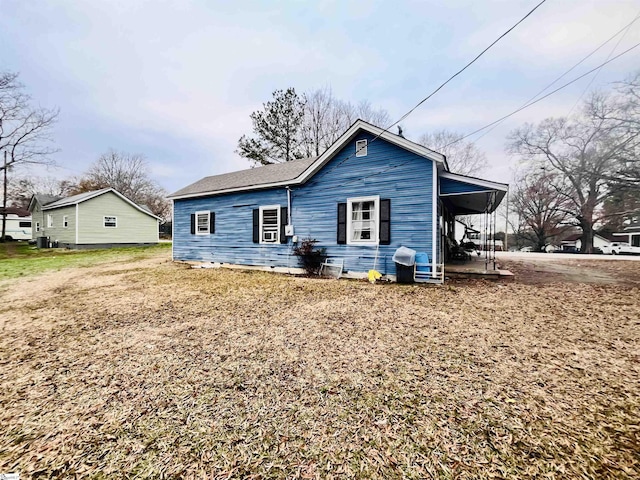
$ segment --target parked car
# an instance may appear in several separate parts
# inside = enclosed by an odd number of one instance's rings
[[[550,244],[547,244],[543,249],[544,252],[548,253],[552,253],[558,251],[562,250],[561,249],[559,246]]]
[[[520,249],[520,252],[532,252],[533,250],[533,248],[529,246],[525,246]]]
[[[625,242],[611,242],[611,243],[602,247],[602,253],[615,255],[622,254],[640,254],[640,247],[632,246]]]

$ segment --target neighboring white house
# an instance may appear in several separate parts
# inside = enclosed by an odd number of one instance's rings
[[[32,212],[34,225],[33,238],[46,237],[46,244],[71,248],[105,248],[115,246],[142,245],[159,243],[159,218],[146,208],[133,202],[112,188],[106,188],[63,198],[47,197],[40,195],[33,195],[28,209]]]
[[[581,241],[582,233],[576,233],[570,235],[561,241],[561,246],[563,251],[581,250]],[[593,243],[594,248],[598,248],[601,249],[609,245],[612,240],[607,238],[600,234],[594,234]]]
[[[18,207],[7,207],[4,211],[0,207],[0,222],[2,222],[4,215],[6,215],[5,238],[7,241],[18,240],[30,240],[32,237],[32,218],[29,211]],[[2,227],[0,223],[0,232]]]

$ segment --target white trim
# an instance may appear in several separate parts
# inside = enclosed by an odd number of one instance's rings
[[[380,225],[380,195],[375,196],[357,197],[347,198],[347,225],[347,245],[376,245],[379,243]],[[369,202],[373,200],[375,210],[373,219],[375,223],[375,238],[368,240],[352,240],[352,204],[360,202]]]
[[[68,215],[63,215],[62,220],[62,224],[63,228],[68,228]]]
[[[210,211],[196,211],[195,214],[195,234],[198,235],[209,235],[210,233]],[[204,232],[200,232],[198,226],[198,216],[200,215],[206,215],[207,217],[207,230]]]
[[[76,214],[75,235],[76,245],[79,244],[79,206],[80,205],[76,204]]]
[[[109,228],[109,229],[113,228],[117,228],[117,216],[111,215],[104,215],[103,218],[103,228]],[[107,218],[111,218],[115,219],[115,225],[113,226],[107,226],[106,224],[106,220]]]
[[[46,221],[47,228],[54,228],[53,215],[54,214],[47,214],[47,223]]]
[[[363,157],[367,156],[368,150],[368,143],[367,139],[359,139],[361,140],[356,140],[355,145],[355,157]],[[358,145],[360,144],[361,146]]]
[[[464,192],[454,193],[450,193],[440,194],[441,197],[454,196],[468,195],[486,193],[492,193],[495,191],[493,190],[480,190],[476,191]]]
[[[281,205],[268,205],[266,206],[259,206],[259,244],[280,244],[281,217]],[[277,223],[276,236],[275,241],[264,241],[263,222],[263,210],[272,210],[274,209],[276,210],[277,218]]]
[[[175,261],[175,256],[174,252],[175,244],[174,238],[175,224],[174,222],[175,216],[174,208],[175,210],[175,204],[174,200],[171,200],[171,223],[172,227],[171,238],[172,245],[171,246],[171,255],[172,261]]]
[[[359,131],[364,131],[406,150],[435,162],[445,165],[445,156],[397,135],[387,132],[382,129],[359,119],[314,162],[296,178],[288,180],[257,185],[219,190],[194,193],[167,197],[175,200],[180,199],[201,197],[205,196],[220,195],[226,193],[265,189],[303,184],[335,156],[334,155],[350,142],[356,135]]]
[[[439,177],[458,181],[464,183],[485,187],[489,189],[494,190],[508,191],[509,185],[476,178],[453,173],[449,172],[442,172]],[[477,192],[470,192],[473,193],[479,193]]]
[[[439,224],[437,217],[438,201],[438,178],[436,162],[432,162],[432,263],[435,264],[439,261],[444,262],[444,259],[437,259],[437,231]],[[432,276],[434,279],[437,275],[436,268],[432,268]]]

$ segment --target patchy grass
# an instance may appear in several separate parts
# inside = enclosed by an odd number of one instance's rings
[[[640,289],[630,286],[581,284],[525,285],[467,281],[439,287],[379,285],[357,282],[295,278],[265,273],[207,269],[195,270],[160,260],[153,264],[138,261],[61,272],[38,280],[40,296],[19,294],[20,285],[8,292],[12,305],[0,313],[0,472],[14,471],[35,478],[291,478],[639,478],[640,419]]]
[[[39,249],[24,242],[8,242],[0,244],[0,281],[23,276],[29,276],[53,270],[58,271],[62,269],[73,267],[86,267],[101,263],[142,258],[148,257],[171,248],[171,243],[162,243],[153,246],[87,250],[49,249]]]

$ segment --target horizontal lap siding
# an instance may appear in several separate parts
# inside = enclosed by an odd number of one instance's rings
[[[383,273],[396,274],[391,256],[400,245],[428,253],[432,258],[432,165],[430,161],[379,139],[374,142],[370,134],[359,134],[305,185],[292,188],[292,222],[299,240],[310,238],[318,240],[318,246],[326,248],[328,256],[345,259],[345,270],[365,272],[373,267],[377,246],[337,245],[337,204],[351,197],[378,195],[391,200],[391,244],[379,246],[377,269]],[[284,188],[261,191],[220,195],[211,197],[179,200],[174,201],[174,259],[281,267],[298,267],[298,260],[291,254],[292,244],[262,245],[252,243],[252,211],[262,205],[276,205],[287,206],[287,194]],[[210,235],[191,235],[190,230],[190,217],[197,211],[214,211],[216,216],[215,233]],[[369,139],[368,156],[355,158],[355,140]]]
[[[381,199],[391,199],[391,244],[379,246],[376,269],[386,274],[395,274],[395,266],[392,257],[397,247],[404,246],[427,253],[432,258],[431,239],[432,207],[432,166],[430,161],[379,139],[372,142],[373,136],[361,133],[304,186],[294,189],[292,197],[292,215],[296,234],[301,238],[311,237],[318,240],[318,246],[326,248],[328,256],[345,259],[345,270],[365,272],[373,268],[377,246],[338,245],[336,240],[337,230],[337,203],[346,202],[346,198],[379,195]],[[368,155],[363,157],[355,157],[355,140],[368,139]]]
[[[76,229],[75,231],[76,219],[76,208],[73,204],[72,206],[65,207],[49,210],[44,210],[42,215],[38,215],[43,217],[40,224],[41,232],[36,234],[36,236],[48,236],[51,242],[68,243],[75,243]],[[53,227],[47,227],[47,215],[53,215]],[[63,217],[66,215],[68,219],[68,228],[63,228]],[[35,232],[35,220],[32,227]]]
[[[78,244],[144,243],[158,243],[158,221],[153,217],[139,210],[113,193],[108,192],[79,204],[79,232]],[[117,216],[117,228],[104,227],[104,216]]]
[[[291,244],[261,244],[253,243],[253,210],[266,205],[276,205],[287,206],[287,194],[284,188],[261,191],[222,195],[218,196],[174,201],[174,229],[173,252],[174,259],[228,263],[247,265],[278,266],[297,266],[297,258],[290,258]],[[199,235],[191,234],[191,215],[198,211],[215,211],[215,233],[207,235]]]

